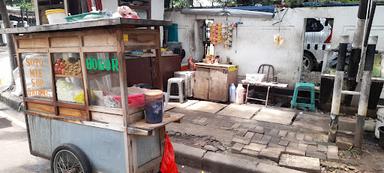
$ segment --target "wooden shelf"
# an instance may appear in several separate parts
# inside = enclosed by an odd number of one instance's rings
[[[80,76],[68,75],[55,74],[55,77],[59,78],[72,77],[78,78],[82,78],[82,76],[78,75]]]
[[[174,122],[179,122],[184,116],[184,114],[178,113],[166,112],[165,114],[164,112],[163,120],[161,123],[153,124],[146,123],[146,122],[144,119],[134,123],[128,125],[128,134],[137,135],[151,135],[153,130],[163,127],[168,124]]]

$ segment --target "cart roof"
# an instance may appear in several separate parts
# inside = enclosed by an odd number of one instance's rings
[[[0,34],[9,33],[13,34],[32,33],[40,32],[57,31],[62,31],[67,30],[87,28],[96,27],[111,26],[124,25],[128,25],[138,27],[160,26],[164,26],[169,25],[172,23],[168,21],[158,20],[136,19],[117,18],[113,18],[115,19],[103,19],[91,20],[75,22],[71,22],[59,24],[40,25],[28,27],[10,28],[0,30]]]

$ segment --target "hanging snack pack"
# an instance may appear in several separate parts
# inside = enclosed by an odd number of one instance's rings
[[[223,28],[225,28],[224,37],[223,35],[224,41],[224,47],[226,48],[230,48],[232,47],[233,37],[233,32],[235,28],[235,24],[233,23],[229,24],[228,24]]]
[[[223,42],[222,29],[222,24],[220,23],[215,23],[210,26],[210,39],[211,43],[215,45],[219,44]]]

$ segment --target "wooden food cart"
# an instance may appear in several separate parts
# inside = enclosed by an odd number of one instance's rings
[[[137,50],[145,50],[155,55],[155,69],[160,75],[161,69],[159,64],[160,52],[160,27],[169,23],[164,21],[119,19],[105,19],[55,25],[44,25],[25,28],[13,28],[4,30],[0,32],[14,34],[14,40],[17,51],[17,60],[23,87],[26,121],[30,151],[34,155],[51,159],[52,172],[109,172],[113,173],[126,172],[157,172],[162,158],[165,126],[168,123],[180,120],[184,115],[165,113],[161,124],[147,124],[143,117],[142,105],[132,104],[129,99],[130,93],[139,89],[127,85],[127,75],[131,71],[125,60],[129,58],[130,51]],[[154,76],[156,89],[162,87],[162,79],[158,76]]]

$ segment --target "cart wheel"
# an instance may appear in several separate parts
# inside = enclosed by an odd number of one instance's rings
[[[52,173],[91,173],[91,167],[89,162],[86,156],[79,148],[74,145],[70,144],[64,144],[64,145],[57,147],[54,151],[51,158],[51,169]]]

